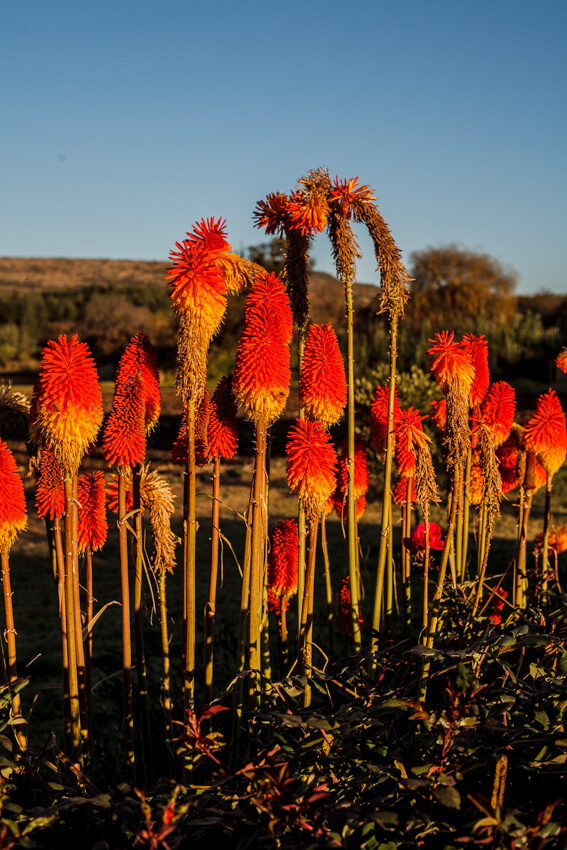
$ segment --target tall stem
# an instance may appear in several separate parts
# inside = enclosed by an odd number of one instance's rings
[[[2,579],[4,599],[6,629],[5,633],[8,647],[8,673],[11,685],[17,678],[16,649],[16,633],[13,612],[11,583],[10,578],[8,551],[2,551],[1,556]],[[12,700],[12,707],[14,718],[21,718],[21,707],[19,694],[14,694]],[[26,745],[26,737],[21,727],[16,727],[15,731],[16,737],[23,750]]]
[[[251,671],[249,702],[251,709],[258,709],[260,702],[260,685],[259,672],[261,664],[260,630],[262,622],[263,602],[263,595],[262,591],[265,553],[264,541],[267,528],[267,518],[265,514],[265,470],[267,435],[266,423],[260,420],[256,424],[256,461],[252,508],[252,526],[249,616],[250,620],[249,643],[249,664]]]
[[[312,519],[309,525],[309,537],[307,566],[304,590],[300,628],[299,659],[303,675],[307,678],[304,694],[304,707],[308,707],[311,702],[311,688],[308,680],[312,677],[311,667],[312,663],[313,619],[313,605],[316,545],[319,519]]]
[[[378,632],[380,628],[381,609],[389,538],[389,527],[391,523],[392,504],[391,495],[391,483],[393,460],[393,439],[394,417],[395,383],[397,348],[397,340],[398,318],[394,313],[390,318],[390,350],[389,373],[388,416],[388,426],[384,476],[384,489],[382,505],[382,522],[374,603],[373,622],[372,627],[374,632]],[[372,636],[372,649],[375,653],[378,648],[378,636]],[[371,665],[371,671],[375,672],[376,667],[374,660]]]
[[[220,458],[214,458],[213,478],[212,511],[211,547],[211,556],[209,590],[208,600],[205,609],[205,692],[204,699],[205,705],[210,705],[212,698],[213,668],[213,644],[214,622],[216,610],[216,598],[218,577],[219,538],[220,530],[219,526],[220,506]]]
[[[328,650],[331,655],[333,654],[334,632],[333,624],[334,618],[332,585],[330,569],[330,565],[326,532],[326,518],[324,514],[321,520],[321,544],[324,560],[327,609],[328,641],[329,641]]]
[[[524,494],[524,500],[520,530],[518,547],[516,581],[516,589],[515,606],[521,610],[527,607],[527,592],[526,551],[529,517],[531,510],[533,492],[528,494]]]
[[[405,633],[409,634],[411,630],[411,553],[408,547],[402,546],[402,582],[404,590]],[[407,539],[411,539],[412,484],[413,478],[408,476],[403,521],[403,536]]]
[[[64,731],[65,748],[71,750],[71,717],[69,691],[69,665],[67,631],[67,622],[65,596],[66,583],[65,578],[65,558],[63,546],[60,517],[55,517],[53,523],[53,530],[57,562],[58,580],[58,595],[62,645],[63,681]]]
[[[120,466],[119,473],[119,518],[118,522],[119,536],[121,580],[122,622],[123,679],[124,735],[125,743],[127,772],[132,778],[134,770],[133,721],[132,688],[131,664],[132,660],[131,649],[130,593],[129,588],[128,561],[127,527],[126,518],[126,470]]]
[[[355,462],[355,398],[354,375],[354,342],[352,284],[350,279],[345,281],[345,287],[347,314],[347,378],[348,388],[347,405],[348,427],[348,490],[347,505],[348,511],[347,518],[349,571],[351,594],[351,613],[353,629],[352,637],[355,651],[359,650],[361,642],[359,616],[359,592],[360,580],[357,569],[356,503],[354,490]]]
[[[73,512],[73,476],[66,472],[64,480],[66,506],[65,525],[65,603],[68,663],[69,685],[69,699],[71,742],[71,751],[73,760],[82,764],[81,741],[81,728],[77,658],[75,619],[74,575],[76,577],[76,564],[73,558],[74,549],[72,516]]]
[[[551,516],[551,503],[552,481],[553,476],[547,473],[545,502],[543,531],[542,552],[541,594],[540,596],[541,604],[545,604],[547,596],[547,579],[549,568],[549,540]]]
[[[152,759],[152,739],[150,723],[146,664],[144,647],[143,628],[142,582],[143,576],[143,531],[140,493],[141,477],[141,467],[138,463],[133,470],[133,503],[135,530],[135,565],[134,588],[134,620],[136,665],[142,732],[142,758],[145,784],[149,785],[149,777],[153,774]]]
[[[159,584],[159,596],[160,622],[162,649],[163,667],[163,678],[162,687],[163,703],[165,726],[165,735],[167,742],[171,741],[172,737],[173,724],[172,717],[172,708],[170,684],[170,663],[167,615],[166,584],[166,570],[162,567],[160,571]],[[169,760],[170,773],[172,773],[173,767],[171,756],[170,755]]]
[[[186,498],[184,532],[184,563],[185,567],[184,586],[184,633],[185,639],[183,689],[184,717],[185,723],[188,729],[188,714],[195,710],[195,638],[196,616],[196,474],[195,451],[195,421],[196,407],[194,399],[188,399],[187,404],[187,441]]]
[[[470,521],[470,479],[472,464],[472,449],[469,445],[467,457],[464,481],[462,537],[461,568],[460,575],[460,584],[464,583],[466,576],[466,570],[468,551],[468,544]]]

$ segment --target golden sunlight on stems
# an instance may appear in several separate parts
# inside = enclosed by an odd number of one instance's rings
[[[16,647],[16,632],[13,613],[11,584],[10,579],[9,557],[7,552],[1,551],[1,557],[2,579],[3,588],[6,628],[4,633],[8,649],[8,667],[7,671],[9,684],[12,685],[17,678]],[[14,694],[12,698],[12,707],[13,715],[15,719],[21,718],[21,706],[19,694]],[[26,737],[21,727],[15,730],[16,737],[21,747],[25,749],[26,741]]]
[[[171,698],[170,665],[169,638],[168,633],[166,587],[166,581],[167,569],[162,565],[159,574],[159,586],[158,590],[159,600],[159,609],[162,655],[163,674],[162,685],[162,701],[164,713],[165,731],[165,737],[168,750],[168,760],[171,775],[173,769],[173,759],[171,755],[171,742],[173,735],[173,708]]]
[[[348,447],[348,494],[347,498],[348,514],[348,556],[351,597],[351,614],[353,626],[353,642],[355,652],[360,649],[361,642],[359,618],[360,618],[359,599],[360,578],[357,568],[357,541],[356,518],[356,504],[354,478],[355,474],[355,397],[354,374],[354,339],[352,286],[350,278],[344,281],[347,311],[347,387]]]
[[[132,662],[131,649],[130,593],[129,588],[126,493],[127,472],[125,468],[120,465],[118,481],[119,506],[118,519],[120,559],[120,572],[122,608],[121,612],[122,630],[123,684],[124,740],[125,744],[127,773],[132,779],[134,772],[133,715],[132,682],[131,668]]]
[[[402,582],[404,594],[404,630],[406,634],[410,634],[412,613],[411,606],[411,553],[408,547],[402,545]],[[408,476],[406,488],[406,497],[405,502],[402,507],[402,536],[407,539],[411,539],[412,513],[412,500],[413,476]]]
[[[328,641],[328,651],[331,656],[333,654],[334,634],[334,618],[333,595],[330,565],[326,532],[326,517],[324,513],[321,520],[321,544],[324,560],[327,609]]]
[[[212,508],[211,543],[211,559],[208,600],[205,609],[205,684],[204,703],[206,707],[212,700],[213,674],[213,645],[214,623],[216,608],[216,599],[218,579],[219,546],[220,482],[220,457],[214,458],[213,479]]]
[[[311,688],[309,681],[312,677],[313,614],[316,546],[319,518],[315,516],[310,518],[308,525],[309,531],[309,538],[307,552],[307,563],[302,604],[298,658],[302,675],[306,678],[304,693],[304,707],[309,707],[311,703]]]
[[[460,572],[458,572],[460,583],[463,584],[466,578],[466,574],[468,551],[468,546],[470,522],[470,479],[472,463],[472,449],[470,446],[467,455],[467,459],[463,487],[463,511],[462,515],[463,519],[462,523],[461,566]]]
[[[79,683],[77,655],[75,600],[74,584],[77,578],[76,567],[73,558],[74,547],[72,518],[73,514],[73,501],[75,496],[73,488],[73,476],[66,473],[64,479],[66,506],[65,529],[65,604],[69,690],[70,729],[71,739],[71,750],[74,760],[82,763],[81,742],[81,722],[79,696]]]
[[[142,472],[141,464],[137,463],[132,471],[133,485],[133,503],[132,507],[134,522],[134,558],[135,562],[134,583],[134,620],[136,667],[141,720],[142,769],[146,786],[153,773],[152,762],[152,739],[150,723],[147,677],[143,632],[142,580],[143,576],[143,543],[142,512],[140,494],[140,483]]]
[[[249,706],[251,710],[258,709],[260,702],[261,638],[261,628],[263,620],[263,610],[264,596],[263,589],[265,577],[265,543],[267,532],[266,493],[266,465],[267,429],[265,421],[259,420],[256,423],[256,458],[251,516],[251,555],[249,609],[249,666],[251,673],[249,695]]]

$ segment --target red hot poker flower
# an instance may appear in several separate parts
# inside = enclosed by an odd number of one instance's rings
[[[337,623],[339,629],[348,635],[352,634],[353,628],[351,607],[352,609],[350,583],[350,577],[348,576],[342,580],[339,595],[339,607]],[[363,617],[359,611],[359,624],[361,628],[363,624]]]
[[[35,415],[32,430],[35,441],[39,444],[50,443],[56,456],[64,469],[76,470],[84,453],[95,440],[102,422],[102,396],[93,359],[86,344],[78,342],[76,334],[68,342],[65,334],[56,341],[49,341],[42,355],[37,396],[34,406]]]
[[[370,441],[373,448],[378,454],[382,454],[386,451],[388,432],[388,406],[389,386],[382,387],[378,386],[375,391],[374,398],[371,404],[370,411]],[[400,411],[397,388],[397,386],[394,391],[394,420],[393,422],[394,434]]]
[[[119,499],[118,476],[113,474],[109,483],[106,489],[106,501],[108,509],[114,513],[119,513]],[[132,481],[131,477],[126,477],[126,511],[129,512],[133,506],[133,494]]]
[[[288,207],[290,219],[289,226],[293,229],[298,230],[304,235],[313,235],[323,231],[327,223],[327,217],[329,213],[329,203],[325,192],[320,189],[312,189],[307,192],[300,190],[292,193]]]
[[[481,406],[479,413],[473,415],[472,419],[473,433],[473,448],[475,444],[474,435],[480,424],[486,425],[490,432],[495,448],[501,446],[509,437],[515,414],[516,402],[514,389],[507,382],[499,382],[492,385]]]
[[[318,423],[302,419],[298,419],[290,431],[286,449],[287,457],[287,477],[288,485],[294,494],[301,500],[312,519],[319,518],[325,507],[327,501],[336,488],[336,472],[337,466],[335,453],[328,432]]]
[[[294,519],[285,519],[279,521],[274,528],[270,537],[270,553],[268,563],[268,587],[271,603],[270,608],[278,613],[280,608],[282,598],[286,599],[298,592],[298,558],[299,544],[297,524]]]
[[[236,454],[238,445],[238,434],[236,417],[237,407],[232,388],[232,372],[220,379],[211,400],[207,435],[209,459],[222,457],[228,459],[232,458]]]
[[[65,495],[62,469],[50,445],[46,444],[41,449],[41,454],[39,470],[39,477],[37,485],[35,498],[36,510],[39,517],[51,519],[64,516],[65,510]]]
[[[408,480],[411,480],[411,488],[410,499],[412,503],[416,501],[417,493],[414,482],[414,477],[413,475],[409,477],[410,478],[401,476],[397,479],[392,495],[394,503],[398,505],[406,503],[407,497]]]
[[[7,553],[18,532],[25,528],[27,520],[26,504],[22,480],[20,476],[13,456],[5,442],[0,441],[0,552]]]
[[[104,430],[102,446],[102,452],[105,459],[109,464],[115,464],[119,466],[133,466],[143,461],[146,449],[145,416],[144,393],[140,371],[131,378],[115,385],[112,408]]]
[[[200,330],[205,340],[210,340],[218,328],[226,310],[226,289],[222,272],[217,263],[217,253],[206,249],[202,242],[194,243],[186,240],[181,244],[176,242],[177,252],[171,251],[170,258],[173,264],[168,271],[166,279],[171,289],[172,308],[178,313],[186,313]]]
[[[192,232],[187,234],[189,243],[194,246],[201,246],[207,251],[215,252],[214,251],[231,252],[231,246],[227,240],[226,225],[226,220],[219,218],[217,222],[214,217],[201,219],[202,220],[194,225]]]
[[[348,513],[347,494],[341,491],[337,488],[334,493],[330,498],[325,509],[327,514],[334,509],[341,522],[346,522]],[[355,508],[356,519],[359,521],[364,514],[366,506],[366,499],[363,494],[356,499]]]
[[[538,399],[535,412],[526,425],[525,436],[526,449],[534,451],[548,475],[554,475],[563,463],[567,454],[567,431],[565,415],[560,402],[555,392],[551,389],[545,394],[541,395]]]
[[[159,374],[157,366],[157,358],[150,339],[141,333],[132,338],[121,357],[116,376],[116,384],[118,385],[133,378],[139,371],[141,375],[145,409],[145,423],[146,431],[150,431],[157,423],[160,413],[161,405],[159,383]]]
[[[474,407],[482,402],[488,391],[490,378],[489,374],[487,350],[487,343],[483,336],[476,336],[470,333],[464,336],[462,340],[462,344],[464,348],[468,349],[473,363],[475,375],[471,388],[469,402],[471,407]]]
[[[439,400],[430,402],[431,411],[430,412],[431,418],[439,430],[443,432],[446,428],[447,414],[447,402],[445,398]]]
[[[289,392],[290,377],[289,329],[292,322],[291,309],[281,283],[275,275],[257,279],[250,291],[245,312],[244,328],[236,353],[233,387],[236,398],[246,409],[248,419],[258,422],[264,420],[268,425],[280,416],[284,409]],[[268,297],[263,301],[258,301],[258,292],[266,291]]]
[[[430,367],[439,386],[444,393],[454,388],[468,395],[471,389],[475,375],[475,371],[470,351],[467,347],[454,341],[454,332],[443,331],[435,334],[436,340],[431,339],[428,341],[434,344],[426,353],[435,357]]]
[[[555,360],[556,365],[563,373],[567,373],[567,347],[564,347],[560,353]]]
[[[354,468],[354,489],[355,501],[368,492],[369,484],[369,476],[366,449],[363,438],[360,434],[355,434],[355,441]],[[344,441],[338,463],[337,492],[340,497],[346,494],[348,490],[348,439]]]
[[[301,369],[299,385],[300,406],[304,409],[305,415],[318,421],[327,428],[339,420],[346,404],[347,396],[347,388],[343,361],[336,335],[329,322],[325,325],[311,325],[308,332]]]
[[[209,394],[206,387],[196,407],[195,418],[195,461],[197,466],[202,466],[206,463],[209,456],[208,439],[208,427],[210,412]],[[184,467],[187,461],[187,409],[184,403],[179,430],[173,443],[171,451],[171,459],[174,464]]]
[[[340,180],[337,175],[329,198],[332,207],[336,208],[340,215],[346,218],[350,218],[354,211],[354,207],[358,204],[369,204],[377,199],[367,185],[358,186],[359,177]]]
[[[290,222],[289,209],[289,197],[282,193],[271,193],[267,195],[266,199],[258,202],[253,213],[256,228],[264,228],[268,235],[272,235],[283,236],[286,225]]]
[[[101,470],[81,475],[78,482],[78,548],[81,553],[89,547],[94,551],[99,550],[105,543],[108,529],[106,517],[104,475]]]
[[[399,474],[406,477],[415,475],[417,460],[415,451],[417,446],[423,448],[429,440],[423,429],[422,420],[426,416],[421,416],[418,410],[410,407],[406,410],[400,409],[395,428],[395,456]]]

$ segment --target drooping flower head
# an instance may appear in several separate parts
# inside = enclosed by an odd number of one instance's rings
[[[278,521],[270,536],[270,552],[268,562],[268,582],[269,608],[279,613],[282,599],[286,601],[286,609],[288,598],[297,593],[298,583],[298,560],[299,544],[297,522],[293,519],[286,519]]]
[[[472,416],[473,447],[475,443],[475,435],[478,428],[481,424],[485,425],[489,432],[493,443],[496,448],[502,445],[509,437],[515,414],[516,405],[515,390],[506,382],[502,381],[492,385],[481,406],[479,411]]]
[[[351,635],[353,631],[352,612],[352,606],[350,584],[350,575],[342,579],[339,594],[339,606],[337,622],[338,628],[346,634]],[[363,624],[363,617],[359,610],[358,621],[361,628]]]
[[[387,385],[383,387],[377,386],[370,408],[370,441],[372,446],[378,454],[382,454],[386,451],[388,434],[388,408],[389,388]],[[395,386],[394,391],[393,433],[394,445],[395,443],[395,430],[400,410],[397,388]]]
[[[289,228],[298,230],[305,235],[312,235],[322,232],[326,225],[329,212],[329,204],[326,192],[322,187],[312,185],[308,191],[300,189],[292,193],[288,206],[289,220]]]
[[[422,421],[426,416],[421,416],[418,410],[410,407],[406,410],[400,409],[395,427],[395,456],[399,474],[405,477],[414,476],[416,472],[417,460],[416,451],[418,447],[424,447],[430,439],[423,430]]]
[[[13,456],[5,442],[0,441],[0,552],[7,553],[18,532],[25,528],[27,521],[26,505],[22,480],[19,474],[15,460]]]
[[[487,343],[484,336],[476,336],[471,333],[464,335],[462,342],[462,346],[468,350],[474,367],[474,377],[471,388],[469,400],[470,406],[474,407],[482,402],[488,390],[490,378],[489,373],[488,362]]]
[[[267,195],[266,199],[258,202],[253,213],[254,223],[257,228],[264,228],[268,235],[273,235],[282,236],[285,230],[286,224],[289,224],[290,219],[289,210],[289,200],[288,196],[282,193],[271,193]]]
[[[85,552],[88,546],[93,551],[99,550],[105,544],[108,529],[106,516],[104,475],[102,470],[80,475],[78,483],[78,548],[80,553]]]
[[[336,336],[330,324],[323,325],[310,325],[306,340],[299,382],[299,393],[300,405],[304,410],[305,416],[316,420],[326,427],[336,423],[342,415],[347,399],[347,388],[343,361]]]
[[[329,198],[331,206],[335,208],[340,215],[348,219],[355,213],[358,205],[364,205],[371,204],[376,200],[376,196],[372,194],[372,190],[366,185],[358,186],[359,177],[341,180],[336,176]]]
[[[262,420],[268,425],[279,417],[283,411],[288,397],[291,374],[290,370],[289,331],[292,321],[289,303],[281,282],[275,275],[271,274],[257,280],[252,287],[248,297],[243,330],[236,353],[233,386],[236,398],[246,409],[247,418],[257,423]],[[259,300],[258,291],[266,292],[266,300]]]
[[[141,386],[143,394],[145,410],[145,427],[147,432],[153,429],[157,423],[160,414],[161,404],[159,384],[159,374],[157,366],[157,358],[150,339],[141,333],[131,339],[120,360],[116,375],[116,385],[119,385],[131,379],[139,372],[141,377]]]
[[[320,517],[329,498],[335,490],[337,465],[335,452],[328,433],[319,423],[299,418],[290,430],[286,448],[287,458],[287,477],[288,485],[294,494],[302,501],[308,516],[313,520]]]
[[[233,375],[229,373],[220,380],[211,399],[207,432],[208,452],[209,459],[220,458],[230,459],[236,454],[238,445],[238,434],[236,417],[237,407],[232,388]]]
[[[534,451],[548,475],[554,475],[563,463],[567,454],[567,429],[565,415],[558,397],[551,388],[549,391],[538,398],[535,412],[526,425],[525,436],[526,449]]]
[[[82,455],[96,439],[102,420],[102,396],[93,359],[86,344],[78,342],[76,334],[68,342],[65,334],[56,341],[49,341],[43,352],[31,426],[33,439],[40,445],[51,443],[55,455],[65,470],[77,471]]]
[[[63,473],[61,466],[55,455],[51,446],[47,443],[41,449],[39,472],[35,498],[36,510],[39,517],[51,519],[64,516],[65,511],[65,495]]]
[[[112,408],[104,429],[102,445],[102,453],[107,463],[125,467],[133,466],[144,461],[146,446],[145,413],[144,392],[141,371],[131,377],[116,383],[113,397]]]

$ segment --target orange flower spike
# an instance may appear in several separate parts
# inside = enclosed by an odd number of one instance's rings
[[[509,437],[514,419],[516,407],[515,390],[506,382],[502,381],[492,385],[481,406],[480,421],[490,429],[495,447],[501,446]]]
[[[171,290],[170,295],[174,312],[187,314],[200,328],[205,338],[210,339],[219,327],[226,309],[226,289],[222,272],[216,262],[215,252],[207,250],[201,241],[193,243],[186,239],[182,244],[176,243],[178,250],[170,252],[170,259],[173,264],[168,270],[166,279]]]
[[[369,476],[366,449],[363,438],[360,434],[355,434],[355,441],[354,468],[354,491],[355,501],[368,492],[369,484]],[[348,492],[348,439],[343,442],[340,456],[338,462],[337,491],[341,498]]]
[[[116,384],[113,399],[111,412],[105,426],[102,444],[102,455],[110,465],[115,464],[119,466],[133,466],[143,461],[146,449],[145,412],[144,395],[141,374],[137,372],[135,376],[122,383]]]
[[[346,493],[342,493],[338,488],[328,501],[325,508],[326,515],[334,509],[339,519],[343,522],[347,521],[348,506]],[[356,519],[359,521],[364,514],[366,507],[366,497],[363,495],[356,499],[355,507]]]
[[[323,511],[329,498],[335,490],[337,465],[335,453],[328,432],[318,423],[299,418],[290,430],[286,448],[287,458],[287,480],[289,488],[304,504],[308,512],[314,517],[319,517]]]
[[[159,383],[159,375],[156,354],[149,338],[141,333],[131,339],[120,360],[116,375],[116,385],[133,378],[139,371],[141,375],[145,407],[145,427],[147,432],[153,429],[157,423],[160,414],[161,406]]]
[[[189,238],[187,241],[193,246],[200,246],[207,251],[212,252],[218,251],[223,252],[231,252],[231,246],[227,240],[226,227],[226,220],[219,218],[217,222],[214,217],[210,218],[204,218],[193,226],[192,232],[186,234]]]
[[[245,323],[247,317],[254,314],[267,315],[274,320],[269,323],[279,334],[281,341],[285,343],[291,343],[293,335],[293,319],[288,298],[283,283],[277,275],[270,273],[258,277],[249,291],[245,306]]]
[[[429,440],[423,429],[422,420],[427,416],[421,416],[418,410],[410,407],[406,410],[400,409],[395,427],[395,456],[399,474],[404,477],[415,475],[417,461],[415,451],[416,447],[424,448]]]
[[[350,218],[353,213],[353,208],[355,204],[369,204],[376,200],[376,196],[372,194],[372,190],[366,185],[358,186],[359,177],[340,180],[337,175],[329,198],[330,204],[337,209],[340,215],[346,218]]]
[[[49,444],[42,446],[39,470],[39,476],[37,484],[35,499],[36,510],[39,517],[52,519],[63,516],[65,512],[65,494],[62,468]]]
[[[471,505],[479,505],[483,499],[484,477],[481,467],[477,464],[472,464],[469,482],[469,501]]]
[[[393,502],[398,505],[406,503],[407,495],[407,487],[408,477],[400,476],[397,480],[392,493]],[[414,477],[411,475],[411,490],[410,499],[414,503],[417,497],[417,492],[414,483]]]
[[[78,548],[80,553],[84,552],[89,546],[94,551],[99,550],[105,544],[108,529],[106,517],[104,474],[99,470],[94,472],[80,475],[78,485]]]
[[[7,553],[18,532],[25,528],[27,521],[26,505],[22,480],[19,474],[15,460],[6,443],[0,440],[0,552]]]
[[[322,232],[326,225],[329,212],[329,204],[326,195],[323,191],[312,190],[308,192],[301,190],[292,193],[288,208],[290,220],[289,225],[290,229],[298,230],[304,235],[312,235]]]
[[[555,360],[555,363],[560,370],[564,373],[567,373],[567,347],[564,347],[560,353]]]
[[[388,406],[389,386],[382,387],[378,386],[375,391],[373,400],[370,407],[370,442],[375,451],[379,454],[383,454],[386,450],[388,433]],[[400,410],[397,387],[395,387],[394,394],[394,433]]]
[[[447,403],[445,397],[437,401],[431,401],[430,404],[431,409],[430,414],[432,420],[439,430],[443,432],[446,428],[447,412]]]
[[[269,193],[264,201],[259,201],[253,213],[255,227],[260,228],[264,228],[267,235],[273,235],[282,236],[285,231],[285,227],[289,222],[290,218],[289,211],[289,200],[288,196],[282,193]]]
[[[252,285],[248,298],[250,304],[245,311],[244,326],[236,353],[233,386],[237,401],[246,408],[247,418],[257,422],[262,420],[269,424],[279,417],[284,410],[288,395],[291,376],[290,367],[289,336],[288,329],[292,321],[291,310],[281,282],[276,276],[270,275],[265,278],[260,278]],[[258,292],[267,289],[268,295],[265,304],[258,300]]]
[[[470,406],[474,407],[482,402],[488,391],[490,379],[488,364],[488,359],[487,350],[488,346],[484,336],[476,336],[470,333],[464,336],[461,343],[464,348],[468,350],[471,357],[475,373],[470,393],[469,402]]]
[[[435,357],[430,367],[439,386],[444,393],[450,389],[455,388],[464,393],[469,394],[476,374],[470,351],[460,343],[454,342],[454,332],[443,331],[435,334],[436,340],[428,340],[433,344],[426,354]]]
[[[40,369],[38,392],[34,410],[33,438],[39,444],[50,443],[56,456],[64,469],[77,470],[82,456],[98,435],[103,416],[102,397],[95,365],[87,344],[78,342],[76,334],[68,342],[65,334],[56,341],[49,341],[43,351]]]
[[[320,422],[325,428],[339,421],[346,404],[347,396],[347,388],[343,361],[336,335],[329,322],[325,325],[310,325],[305,346],[299,384],[299,393],[300,405],[304,410],[305,415]]]
[[[298,585],[298,560],[299,544],[297,524],[294,519],[285,519],[279,521],[273,529],[270,538],[270,551],[268,563],[268,588],[272,598],[280,602],[282,597],[287,598],[297,593]]]
[[[350,578],[348,575],[342,580],[339,595],[339,607],[337,623],[339,629],[349,635],[352,634],[353,628],[351,608],[351,601]],[[359,624],[362,628],[363,622],[363,617],[359,611]]]
[[[520,477],[517,471],[517,464],[519,451],[517,437],[512,434],[497,450],[496,454],[502,481],[502,491],[504,494],[515,488],[520,482]]]
[[[551,388],[547,393],[540,396],[537,401],[535,412],[526,425],[525,436],[525,444],[527,449],[535,452],[541,464],[549,475],[554,475],[563,463],[567,454],[567,429],[565,416],[560,402],[555,392]]]
[[[236,454],[238,445],[238,434],[236,416],[237,406],[232,389],[232,372],[220,380],[211,399],[207,435],[209,459],[222,457],[228,459],[232,458]]]
[[[114,513],[118,513],[119,509],[118,480],[118,476],[113,474],[109,483],[106,489],[106,503],[109,510]],[[132,479],[129,477],[126,478],[126,511],[129,512],[133,506],[133,496]]]

